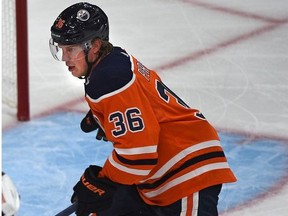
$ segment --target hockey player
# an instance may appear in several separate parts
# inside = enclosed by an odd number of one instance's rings
[[[106,161],[103,167],[92,165],[86,169],[79,181],[75,186],[71,202],[78,201],[76,215],[81,216],[86,216],[90,213],[97,213],[97,216],[118,215],[180,216],[185,215],[212,216],[218,215],[217,209],[218,197],[223,183],[235,182],[236,179],[228,164],[219,140],[217,133],[199,110],[190,107],[166,86],[156,72],[147,68],[133,56],[129,55],[124,49],[112,45],[109,41],[109,27],[107,15],[97,6],[87,3],[77,3],[64,10],[57,18],[51,28],[50,50],[54,58],[65,62],[72,75],[79,78],[85,79],[85,98],[90,108],[89,112],[82,122],[81,127],[86,132],[98,128],[104,132],[106,137],[113,145],[113,151]]]

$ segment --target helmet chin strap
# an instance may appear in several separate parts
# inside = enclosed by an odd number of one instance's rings
[[[87,66],[88,64],[87,72],[85,76],[81,76],[77,78],[81,79],[85,79],[86,80],[89,76],[91,72],[93,65],[100,59],[100,55],[98,55],[96,59],[92,62],[89,62],[88,58],[88,54],[90,49],[91,48],[87,49],[84,50],[85,54],[85,59]]]
[[[105,57],[106,56],[110,53],[111,53],[113,49],[113,45],[111,43],[107,43],[104,49],[100,49],[98,52],[98,54],[95,60],[91,62],[89,62],[88,58],[88,54],[91,48],[92,47],[86,47],[86,49],[84,49],[85,57],[86,64],[88,65],[87,72],[85,76],[77,77],[80,79],[85,79],[86,83],[87,82],[87,78],[89,77],[93,66],[96,62],[100,61],[100,59]]]

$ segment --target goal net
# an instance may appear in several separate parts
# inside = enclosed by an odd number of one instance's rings
[[[29,87],[28,64],[28,45],[27,4],[26,0],[17,1],[19,0],[1,0],[2,8],[1,14],[2,24],[2,112],[8,113],[10,115],[16,115],[19,121],[26,121],[30,119],[29,108]]]

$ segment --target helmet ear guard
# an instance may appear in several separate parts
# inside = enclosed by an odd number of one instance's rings
[[[54,43],[56,43],[64,45],[81,44],[86,41],[90,41],[95,38],[99,38],[106,41],[109,41],[109,24],[107,16],[102,9],[95,5],[81,2],[73,5],[67,8],[63,11],[61,13],[54,22],[51,28],[51,37]]]
[[[55,60],[61,61],[61,57],[59,55],[59,45],[51,38],[49,41],[49,45],[50,51],[52,55]]]

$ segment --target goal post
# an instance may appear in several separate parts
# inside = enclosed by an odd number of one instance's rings
[[[27,5],[27,0],[15,0],[16,4],[16,31],[17,63],[17,87],[18,85],[17,92],[17,105],[18,103],[17,116],[18,120],[22,121],[26,121],[30,119],[29,95],[29,84],[28,51],[28,28]]]
[[[16,109],[16,116],[19,121],[26,121],[30,120],[29,91],[29,72],[28,61],[29,63],[28,54],[28,33],[27,0],[2,0],[2,71],[2,105],[8,106],[8,109]]]

